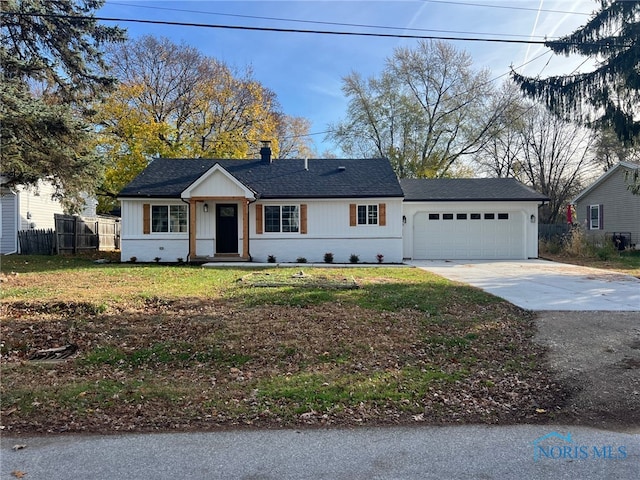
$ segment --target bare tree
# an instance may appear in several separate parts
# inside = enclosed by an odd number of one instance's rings
[[[287,115],[278,115],[277,122],[276,132],[278,148],[278,158],[309,158],[316,155],[310,135],[311,122],[307,119],[302,117],[295,117]]]
[[[598,131],[595,147],[596,151],[596,157],[604,172],[618,163],[626,161],[640,163],[640,144],[629,146],[625,146],[623,142],[618,139],[615,133],[611,130]]]
[[[518,164],[524,148],[522,140],[522,133],[524,129],[526,116],[532,108],[531,104],[525,101],[516,86],[511,82],[505,82],[498,95],[498,102],[505,106],[489,131],[487,140],[473,157],[479,171],[483,172],[492,177],[502,178],[515,176],[515,168]]]
[[[585,185],[586,181],[592,179],[597,170],[594,155],[595,136],[591,130],[562,119],[550,112],[540,105],[534,105],[528,114],[521,135],[522,151],[519,156],[519,160],[514,167],[515,176],[541,193],[549,197],[550,201],[542,209],[540,223],[555,223],[562,220],[564,208],[570,201]]]
[[[329,135],[347,153],[373,154],[388,157],[400,177],[438,177],[450,175],[462,158],[475,154],[487,140],[489,131],[507,106],[495,101],[494,89],[487,70],[473,71],[470,56],[447,43],[435,41],[420,41],[415,49],[397,48],[380,76],[365,80],[355,72],[343,79],[343,91],[349,99],[347,119],[332,128],[333,132]]]

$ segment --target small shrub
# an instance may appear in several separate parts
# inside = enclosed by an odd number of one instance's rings
[[[154,260],[156,263],[159,263],[161,259],[161,257],[155,257]]]
[[[297,263],[307,263],[307,259],[304,257],[298,257],[296,260]]]
[[[324,254],[324,262],[330,264],[328,263],[333,263],[334,259],[334,257],[333,253],[329,252],[328,252]]]
[[[184,263],[184,259],[182,257],[178,257],[177,260],[177,261],[179,264],[183,264]]]
[[[539,242],[539,252],[542,254],[546,253],[554,255],[561,253],[562,249],[562,245],[559,241],[555,239],[551,239],[547,240],[542,238]]]
[[[589,247],[584,232],[581,228],[574,228],[563,238],[562,252],[570,256],[581,257],[588,256]]]
[[[601,247],[597,247],[595,252],[597,257],[601,260],[605,261],[610,259],[619,253],[615,246],[612,242],[604,242]]]
[[[359,256],[355,254],[351,254],[349,258],[350,263],[355,264],[359,263]]]
[[[273,255],[269,255],[267,260],[269,264],[270,263],[276,263],[276,256]]]
[[[378,263],[382,263],[384,259],[384,255],[379,253],[379,254],[376,255],[377,261]]]
[[[137,258],[136,256],[132,256],[131,258],[130,256],[129,262],[131,263],[135,263],[137,262]]]

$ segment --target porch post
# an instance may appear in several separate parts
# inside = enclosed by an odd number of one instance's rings
[[[249,206],[249,200],[245,199],[246,200],[242,203],[243,207],[243,237],[242,258],[247,259],[249,258],[249,218],[248,214]]]
[[[189,201],[189,249],[188,260],[190,261],[194,259],[196,254],[196,200],[192,198]]]

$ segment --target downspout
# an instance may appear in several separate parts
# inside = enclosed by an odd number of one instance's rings
[[[249,200],[248,204],[247,213],[248,232],[247,239],[247,250],[249,261],[250,262],[252,261],[252,257],[250,253],[250,237],[251,239],[250,232],[251,227],[250,220],[250,208],[249,208],[251,204],[257,202],[259,198],[259,195],[255,195],[255,197],[253,200]]]
[[[188,241],[188,245],[187,250],[188,248],[187,256],[186,254],[187,263],[191,263],[191,259],[189,254],[191,233],[191,229],[195,227],[191,225],[192,222],[188,222],[189,226],[188,237],[189,237]],[[189,200],[185,200],[185,199],[181,197],[181,201],[182,201],[187,204],[188,208],[188,215],[187,217],[189,220],[190,216],[190,209],[191,205]]]

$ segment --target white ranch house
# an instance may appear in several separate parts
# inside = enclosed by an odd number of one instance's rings
[[[304,257],[308,262],[323,262],[325,253],[333,253],[335,263],[347,263],[353,253],[363,262],[376,263],[378,255],[383,255],[385,263],[400,263],[405,259],[524,259],[537,257],[537,208],[547,198],[512,179],[408,180],[398,181],[387,159],[271,159],[270,148],[262,148],[260,160],[156,159],[119,194],[122,206],[121,259],[149,262],[159,257],[161,262],[235,260],[266,262],[272,256],[278,263],[295,262]]]

